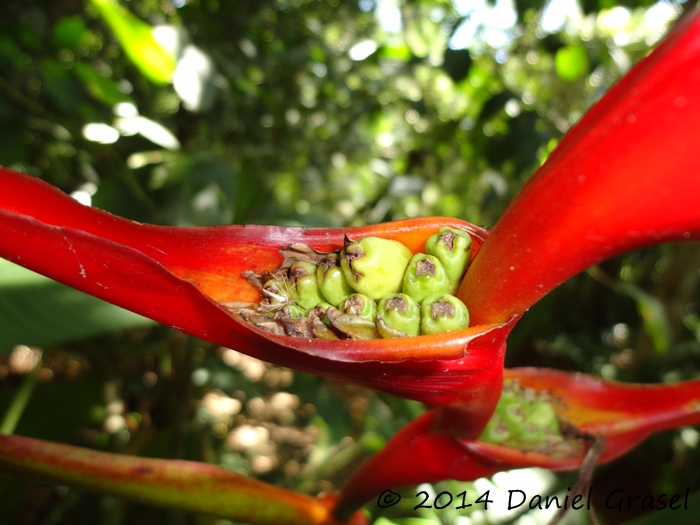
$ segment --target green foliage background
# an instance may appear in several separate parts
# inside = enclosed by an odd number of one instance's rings
[[[528,0],[497,4],[514,22],[496,34],[482,16],[494,5],[438,0],[352,0],[160,1],[7,0],[0,5],[0,164],[41,178],[112,213],[144,222],[177,225],[247,223],[346,226],[433,215],[453,216],[486,226],[494,224],[513,196],[585,110],[660,38],[673,17],[693,8],[688,2],[651,5],[648,0],[586,0],[578,7],[568,3],[569,22],[552,31],[542,29],[544,2]],[[420,405],[267,365],[161,327],[7,264],[1,264],[0,279],[0,408],[9,406],[26,376],[13,360],[25,350],[20,345],[41,345],[45,356],[36,387],[15,431],[19,434],[129,453],[212,462],[309,494],[333,489],[402,425],[423,411]],[[699,377],[700,355],[697,281],[700,250],[690,243],[631,253],[607,262],[568,282],[541,301],[523,319],[509,341],[508,366],[536,365],[575,370],[624,381],[657,382]],[[228,523],[214,518],[188,515],[8,475],[0,477],[0,521],[19,524]],[[600,469],[593,486],[643,494],[700,489],[698,430],[687,428],[654,437],[623,459]],[[373,505],[367,507],[376,523],[511,523],[516,517],[438,511],[419,514],[409,505],[382,513]],[[567,487],[573,477],[546,477],[551,492]],[[632,519],[633,513],[601,513],[606,524]],[[455,494],[472,485],[444,483]],[[475,29],[472,39],[458,39],[467,26]],[[585,523],[585,517],[573,515],[571,523]]]

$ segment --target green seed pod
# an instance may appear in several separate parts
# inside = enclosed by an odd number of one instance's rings
[[[496,444],[501,444],[507,441],[511,436],[506,425],[498,415],[493,414],[482,433],[478,438],[479,441]]]
[[[427,297],[431,295],[448,293],[450,285],[447,275],[440,261],[433,256],[420,253],[413,256],[404,275],[403,286],[403,293],[407,294],[420,303]]]
[[[340,255],[340,262],[347,281],[354,290],[367,296],[376,301],[388,294],[401,292],[404,274],[412,255],[408,247],[397,241],[375,237],[366,237],[354,242],[346,238],[346,244]]]
[[[422,304],[421,309],[422,334],[438,334],[467,328],[469,325],[469,313],[464,303],[454,296],[447,294],[435,294],[425,299]]]
[[[325,299],[321,293],[319,287],[316,274],[316,265],[312,263],[304,261],[296,261],[290,266],[289,273],[292,280],[295,285],[297,294],[296,301],[302,308],[309,310],[313,308],[320,302],[325,302]]]
[[[340,308],[344,313],[361,317],[370,321],[373,323],[376,322],[376,318],[377,306],[374,300],[371,299],[365,295],[356,293],[349,296],[342,304]]]
[[[447,228],[445,227],[429,238],[425,245],[425,252],[438,258],[441,262],[444,268],[450,283],[450,293],[454,294],[458,287],[469,263],[471,259],[472,245],[472,240],[468,233],[462,230]]]
[[[337,254],[328,254],[319,264],[317,270],[317,278],[319,287],[321,292],[328,302],[337,308],[353,291],[346,279],[343,271],[339,265],[339,258]]]
[[[269,303],[274,305],[281,304],[288,304],[294,302],[297,296],[296,291],[291,283],[286,279],[274,278],[266,281],[262,287],[262,295]]]
[[[380,302],[377,309],[377,327],[380,334],[385,338],[416,336],[420,334],[420,307],[417,302],[407,295],[402,293],[386,295]]]

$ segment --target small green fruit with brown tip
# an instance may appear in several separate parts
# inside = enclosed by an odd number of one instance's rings
[[[319,289],[316,271],[316,265],[312,263],[304,261],[296,261],[290,267],[289,272],[291,279],[295,286],[297,294],[296,303],[306,310],[312,309],[320,302],[326,301]]]
[[[450,283],[449,293],[455,293],[470,262],[472,249],[472,240],[468,233],[462,230],[443,227],[435,234],[429,238],[425,245],[425,253],[434,256],[440,260],[444,268]]]
[[[318,284],[321,292],[327,301],[337,308],[349,296],[354,292],[348,283],[342,269],[339,265],[339,256],[333,253],[326,256],[319,264],[316,272]]]
[[[456,297],[448,294],[435,294],[425,299],[422,304],[421,309],[421,325],[423,334],[438,334],[468,328],[469,324],[469,314],[467,309],[463,302]]]
[[[436,257],[429,255],[420,253],[413,256],[404,275],[403,286],[403,293],[407,294],[420,303],[427,297],[431,295],[448,293],[450,285],[447,275],[440,261]]]
[[[364,294],[376,301],[391,293],[401,292],[405,271],[413,254],[405,245],[397,241],[375,237],[366,237],[356,241],[346,240],[346,244],[341,253],[340,258],[341,267],[349,284],[356,292]]]
[[[380,302],[377,309],[377,327],[382,337],[386,338],[416,336],[420,334],[421,329],[420,324],[420,305],[408,295],[402,293],[386,295]]]
[[[368,320],[374,323],[376,321],[377,303],[365,295],[356,293],[351,295],[346,299],[343,302],[340,309],[346,314],[358,316]]]

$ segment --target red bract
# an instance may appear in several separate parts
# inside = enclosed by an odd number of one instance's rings
[[[319,250],[332,250],[342,246],[344,234],[356,237],[375,235],[400,240],[415,252],[422,250],[426,239],[444,225],[469,230],[477,250],[488,232],[473,225],[453,219],[428,218],[354,229],[312,229],[251,226],[176,228],[138,224],[83,205],[40,180],[0,168],[0,255],[45,275],[123,307],[192,334],[270,362],[346,381],[436,405],[456,405],[472,417],[459,419],[472,425],[477,433],[488,418],[499,396],[506,337],[514,322],[477,326],[455,333],[404,339],[400,344],[388,339],[365,341],[322,341],[272,335],[234,317],[225,304],[259,301],[259,291],[242,276],[244,270],[271,270],[281,265],[280,249],[298,241]]]
[[[605,448],[596,463],[603,463],[619,457],[641,442],[653,432],[700,422],[700,380],[670,385],[631,385],[606,381],[583,374],[531,368],[505,370],[505,379],[517,379],[521,386],[547,392],[553,397],[557,414],[562,420],[571,424],[582,434],[592,437],[600,436],[605,439]],[[343,489],[337,504],[337,514],[343,515],[382,493],[385,489],[450,479],[470,481],[506,470],[528,467],[541,467],[556,471],[576,470],[581,467],[587,449],[584,445],[573,455],[551,454],[523,450],[448,436],[434,430],[437,413],[435,409],[410,423],[392,438],[382,450],[363,465]]]
[[[700,157],[696,153],[700,128],[700,18],[696,13],[680,24],[654,52],[638,64],[594,106],[567,135],[515,199],[494,228],[463,282],[459,292],[477,324],[505,321],[515,314],[521,314],[555,286],[582,270],[610,256],[649,245],[676,240],[696,239],[700,234],[700,176]]]

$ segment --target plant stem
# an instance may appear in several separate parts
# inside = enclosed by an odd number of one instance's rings
[[[36,379],[41,368],[41,361],[39,360],[29,374],[25,378],[20,388],[15,395],[0,424],[0,434],[4,434],[9,435],[13,434],[20,419],[31,397],[36,383]]]

